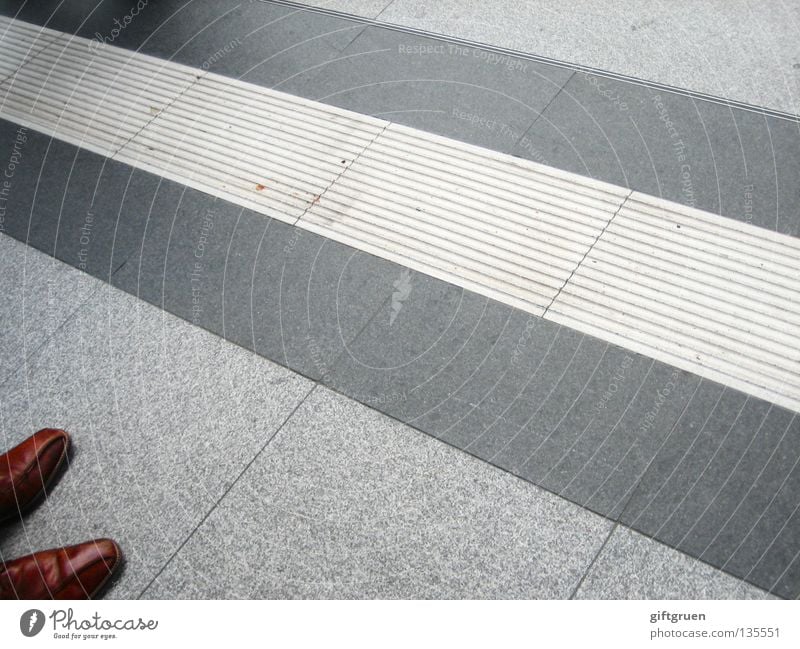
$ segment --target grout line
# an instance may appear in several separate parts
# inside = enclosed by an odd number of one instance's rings
[[[541,317],[544,317],[548,310],[559,296],[564,287],[568,284],[572,277],[582,265],[583,261],[588,255],[596,244],[597,242],[606,230],[608,228],[618,212],[619,212],[626,202],[631,195],[631,191],[623,200],[616,212],[611,217],[606,224],[603,229],[598,235],[595,239],[594,243],[592,243],[589,247],[581,260],[577,265],[565,282],[559,290],[557,295],[553,299],[545,310]],[[356,157],[356,159],[374,143],[383,131],[373,138],[372,142],[368,143]],[[368,325],[376,316],[379,311],[389,298],[383,301],[381,306],[376,311],[367,322]],[[345,172],[347,168],[343,169],[339,175],[325,190],[325,191],[332,186],[336,182],[337,182],[339,177]],[[158,116],[156,115],[138,132],[140,132],[156,119]],[[339,362],[342,352],[339,353],[341,354],[335,358],[333,366],[335,367],[335,364]],[[185,92],[194,85],[197,81],[193,81],[183,92]],[[170,102],[170,106],[175,100],[177,100],[180,95],[174,99]],[[137,136],[135,135],[129,139],[129,142]],[[128,144],[126,142],[118,151],[122,149],[122,148]],[[363,332],[364,328],[363,329],[356,335],[360,335]],[[383,127],[384,131],[388,125]],[[302,216],[297,218],[298,222]],[[307,210],[310,208],[306,208],[306,212]],[[315,388],[312,388],[312,392],[313,390]],[[77,313],[77,308],[76,311]],[[410,424],[405,424],[408,425]]]
[[[395,2],[395,0],[389,0],[389,1],[378,13],[373,19],[374,20],[378,20],[378,18],[392,6]]]
[[[507,476],[520,481],[539,491],[571,504],[592,515],[608,521],[614,525],[612,532],[618,528],[632,531],[645,537],[649,540],[667,548],[694,561],[699,562],[713,569],[754,587],[768,594],[784,599],[778,594],[751,580],[745,579],[741,576],[723,569],[707,560],[696,556],[680,548],[671,546],[658,538],[650,536],[645,532],[619,522],[631,499],[627,501],[620,515],[614,518],[609,515],[602,513],[545,486],[514,472],[510,469],[493,463],[468,449],[460,447],[390,413],[381,410],[371,404],[360,401],[341,389],[329,384],[321,384],[323,388],[359,404],[400,425],[405,426],[458,452],[463,453],[475,460],[489,466]],[[601,552],[606,546],[611,537],[611,532],[587,570],[595,563]],[[583,577],[571,596],[575,595],[583,581]],[[638,488],[639,482],[634,487]]]
[[[334,388],[335,383],[322,382],[328,377],[333,382],[336,369],[339,362],[347,351],[347,346],[355,342],[373,321],[383,309],[386,304],[390,302],[392,295],[391,291],[388,296],[383,300],[361,328],[343,348],[330,363],[330,371],[322,375],[316,382],[322,386],[333,390],[352,400],[358,401]]]
[[[71,265],[50,255],[46,252],[39,250],[26,242],[19,241],[6,233],[0,233],[0,236],[4,236],[30,249],[35,255],[39,254],[47,258],[43,260],[45,264],[50,264],[51,268],[57,265],[65,266],[55,272],[60,273],[77,271],[91,280],[98,282],[98,286],[90,291],[82,301],[66,315],[62,322],[31,351],[25,354],[23,360],[10,371],[7,377],[0,382],[0,388],[6,385],[12,378],[16,378],[20,371],[27,366],[29,362],[33,360],[45,346],[51,342],[69,323],[73,321],[78,312],[82,310],[92,298],[103,289],[106,284],[103,280],[78,269]]]
[[[623,74],[522,51],[473,40],[398,24],[385,22],[331,9],[322,8],[288,0],[256,0],[259,2],[292,7],[302,11],[330,16],[349,21],[362,23],[389,30],[437,40],[523,59],[542,64],[592,75],[687,97],[779,119],[800,123],[800,115],[722,97]]]
[[[573,71],[563,84],[545,106],[538,113],[531,123],[514,143],[510,150],[513,151],[517,146],[525,137],[544,114],[577,73]]]
[[[137,137],[165,111],[169,109],[174,103],[203,78],[205,77],[208,71],[200,69],[194,76],[193,82],[189,84],[170,101],[166,106],[150,119],[133,135],[116,150],[109,158],[112,159]],[[166,67],[168,64],[177,63],[171,59],[192,40],[204,31],[240,7],[241,3],[240,4],[214,19],[190,39],[169,58],[153,57],[162,61],[162,68]],[[152,33],[134,50],[130,50],[135,54],[147,54],[140,50],[154,34]],[[76,33],[71,34],[70,42],[76,38],[82,38]],[[183,7],[171,14],[170,18],[176,15]]]
[[[240,472],[237,476],[182,542],[139,594],[137,599],[141,599],[147,591],[170,564],[188,542],[195,534],[247,471],[251,467],[299,409],[317,388],[317,384],[314,384],[278,427],[261,448]]]
[[[549,310],[558,298],[563,290],[569,283],[574,275],[579,269],[589,254],[593,249],[616,217],[632,194],[634,190],[630,190],[614,213],[597,236],[592,244],[587,249],[583,256],[551,301],[544,310],[540,317],[545,318]]]
[[[619,521],[615,521],[608,535],[595,555],[588,565],[584,573],[579,580],[576,586],[568,598],[570,600],[574,600],[578,592],[591,571],[608,544],[612,536],[619,526]]]
[[[358,32],[342,47],[338,47],[332,44],[332,47],[340,53],[338,54],[343,54],[366,33],[370,26],[370,25],[363,24]],[[332,58],[324,61],[323,65],[335,62],[338,58]],[[301,10],[288,15],[293,15],[296,13],[303,13]]]
[[[444,445],[458,452],[463,453],[477,461],[489,466],[493,469],[514,479],[522,482],[532,488],[570,503],[591,514],[612,522],[615,526],[630,529],[645,536],[649,539],[685,556],[694,561],[698,561],[713,568],[751,585],[767,593],[775,594],[752,581],[747,580],[724,570],[702,558],[696,557],[680,549],[669,545],[660,540],[619,522],[630,501],[626,503],[620,516],[613,519],[565,496],[518,474],[504,467],[492,463],[469,450],[457,446],[423,429],[412,423],[407,422],[392,414],[380,410],[376,407],[358,400],[333,384],[322,383],[324,376],[331,376],[344,350],[336,358],[331,364],[332,371],[318,379],[310,377],[287,364],[276,361],[251,349],[229,340],[217,332],[207,329],[171,312],[159,305],[153,304],[139,296],[114,286],[109,282],[99,280],[111,288],[136,298],[146,304],[178,318],[211,334],[230,344],[241,348],[248,352],[284,368],[291,372],[308,380],[314,384],[302,400],[305,401],[318,386],[337,394],[366,408],[391,421],[411,429]],[[239,478],[280,431],[288,420],[302,404],[302,401],[280,426],[258,453],[232,484],[231,488]],[[391,296],[389,296],[381,305],[357,334],[354,339],[358,337],[374,319]],[[73,319],[77,313],[97,291],[96,291],[73,312],[68,319]],[[189,535],[193,535],[211,513],[210,510]],[[159,575],[156,575],[138,597],[141,598]],[[185,544],[189,537],[188,536],[167,563],[169,563]],[[50,336],[48,340],[67,324],[67,320]],[[228,489],[212,508],[212,511],[224,497],[230,489]],[[127,260],[120,265],[115,274],[127,263]],[[5,385],[12,377],[10,376],[0,386]],[[610,538],[601,546],[601,552]],[[591,565],[593,565],[600,553],[599,551]],[[35,253],[48,254],[34,249]],[[580,586],[580,582],[574,591],[573,596]],[[12,372],[12,376],[18,372],[18,368]],[[632,491],[639,487],[638,481]],[[165,563],[159,574],[167,567]],[[66,262],[56,261],[69,266]],[[98,291],[103,288],[99,286]]]
[[[312,209],[314,205],[320,203],[322,198],[338,181],[358,160],[364,152],[366,152],[385,131],[391,123],[387,121],[376,135],[368,142],[364,146],[354,158],[350,164],[346,165],[315,199],[307,206],[291,225],[298,228],[298,224],[303,217]]]
[[[2,79],[0,81],[0,85],[4,84],[18,74],[22,68],[24,68],[28,63],[32,62],[59,39],[60,34],[55,34],[48,42],[31,56],[28,56],[15,70]],[[0,44],[2,41],[2,37],[9,33],[7,29],[0,37]],[[41,29],[40,34],[46,28],[35,25]],[[7,16],[2,16],[0,13],[0,17],[10,18]],[[16,18],[12,18],[12,20],[17,20]]]
[[[117,155],[126,147],[152,124],[166,111],[187,92],[192,88],[206,75],[204,71],[201,75],[196,75],[192,82],[176,95],[163,109],[159,110],[157,114],[153,116],[135,133],[123,143],[119,147],[111,156],[107,156],[109,160],[114,160]]]

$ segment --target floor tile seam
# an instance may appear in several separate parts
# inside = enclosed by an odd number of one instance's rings
[[[593,515],[598,515],[613,522],[619,522],[619,517],[615,518],[596,512],[582,504],[574,501],[557,492],[553,491],[542,485],[538,484],[534,481],[516,474],[486,460],[486,459],[474,454],[471,452],[449,443],[422,429],[395,416],[384,413],[368,404],[361,404],[380,414],[396,421],[402,425],[412,428],[440,442],[443,442],[455,450],[465,453],[482,462],[483,463],[505,472],[538,488],[549,492],[553,495],[572,504],[577,506]],[[322,376],[317,379],[309,378],[313,383],[318,384],[339,394],[352,401],[360,402],[336,387],[335,382],[331,383],[330,380],[334,378],[336,373],[337,367],[340,363],[341,357],[346,351],[346,349],[340,352],[335,361],[331,363],[331,371]],[[387,296],[387,298],[378,306],[373,314],[367,322],[363,326],[359,332],[355,334],[352,340],[356,339],[370,324],[389,300],[391,296]],[[625,504],[626,509],[633,497],[639,485],[644,478],[644,473],[634,486],[634,488],[629,491],[630,495]],[[678,548],[674,548],[666,546],[690,557],[690,558],[700,560],[718,570],[721,568],[705,561],[704,560],[682,551]],[[249,348],[241,347],[249,352],[273,362],[273,360]],[[308,378],[298,372],[295,369],[288,365],[277,363],[278,365],[282,365],[292,372],[301,376]],[[217,336],[229,343],[236,344],[232,341],[225,338],[216,332],[208,331],[213,335]],[[71,315],[70,320],[74,317],[78,310],[84,306],[84,304],[80,304]],[[91,295],[87,297],[85,301],[88,301],[102,286],[101,284]],[[663,542],[653,537],[649,537],[658,542],[663,544]],[[117,272],[128,262],[124,262],[116,272]],[[67,324],[66,320],[58,330]],[[635,527],[628,528],[637,531]],[[742,579],[736,575],[731,575],[737,578]],[[52,337],[48,337],[48,341]],[[44,341],[40,347],[44,345]],[[154,305],[160,308],[160,306]]]
[[[169,557],[138,595],[136,599],[142,599],[161,575],[214,512],[247,472],[275,439],[317,388],[318,383],[312,383],[309,389],[262,446],[241,470],[235,478],[226,488],[222,494],[212,505]]]
[[[451,43],[467,47],[494,52],[527,60],[556,68],[565,69],[654,90],[665,92],[748,112],[793,122],[800,123],[800,114],[770,108],[659,82],[545,56],[461,37],[412,27],[405,25],[386,22],[340,11],[286,0],[257,0],[258,2],[296,8],[311,13],[327,15],[388,30]]]
[[[528,126],[515,141],[513,145],[510,149],[511,152],[515,151],[517,147],[525,138],[533,128],[538,121],[543,117],[545,113],[551,106],[574,77],[576,73],[573,71],[548,102],[536,115]]]
[[[344,356],[348,351],[347,346],[354,343],[375,319],[384,308],[392,299],[392,292],[381,302],[359,330],[346,342],[343,348],[334,358],[330,364],[330,370],[319,377],[316,381],[322,386],[332,390],[348,399],[368,406],[359,400],[349,396],[335,387],[335,378],[337,373],[337,369]],[[353,249],[352,255],[362,252],[357,249]],[[396,420],[407,426],[411,425],[398,419]],[[379,410],[371,408],[370,409],[385,415]]]
[[[587,251],[587,255],[588,253],[590,251]],[[569,279],[566,281],[569,282]],[[602,237],[602,232],[601,235]],[[580,267],[580,262],[579,265]],[[576,269],[577,271],[577,266]],[[575,272],[574,270],[573,273]],[[563,286],[562,289],[563,291]],[[627,199],[626,198],[626,200],[627,200]],[[612,218],[613,218],[613,217],[612,216]],[[598,236],[598,238],[599,238],[599,237]],[[595,241],[595,243],[596,243],[596,242]],[[594,245],[594,244],[593,243],[593,245]],[[565,284],[566,286],[566,283]],[[559,292],[560,294],[560,291]],[[555,301],[555,298],[554,299]],[[552,302],[551,303],[552,305]],[[548,306],[548,308],[549,308],[549,307]],[[377,313],[377,312],[376,311],[376,313]],[[374,318],[374,315],[373,316]]]
[[[712,563],[710,559],[705,559],[702,555],[708,550],[708,546],[699,556],[688,551],[685,551],[676,545],[674,546],[661,539],[658,535],[650,533],[636,524],[638,517],[629,523],[623,522],[631,504],[637,496],[641,487],[645,482],[647,478],[651,476],[651,469],[654,464],[657,457],[678,426],[686,411],[696,395],[697,391],[705,379],[700,377],[697,385],[692,396],[687,403],[682,412],[678,415],[670,429],[670,431],[665,439],[650,459],[645,468],[632,486],[628,488],[626,494],[629,494],[616,517],[616,522],[624,529],[630,530],[641,535],[651,541],[658,543],[672,551],[678,552],[692,559],[700,562],[712,568],[728,575],[740,581],[748,584],[762,591],[784,599],[779,595],[773,592],[771,588],[767,588],[762,585],[758,584],[750,578],[755,566],[750,571],[747,575],[742,576],[727,569],[724,565],[722,566]],[[773,456],[778,448],[786,433],[784,433],[773,451]],[[701,426],[692,444],[698,439],[703,429]],[[770,408],[765,415],[762,425],[771,409],[776,406],[770,403]],[[797,465],[797,461],[794,466],[787,476],[792,474]],[[620,506],[622,499],[615,504],[615,509]],[[792,562],[787,566],[791,568]],[[715,497],[719,497],[719,492]],[[685,541],[685,536],[681,541]],[[776,582],[773,586],[778,586]]]
[[[362,27],[355,36],[346,43],[343,47],[339,49],[339,53],[343,54],[355,44],[367,31],[372,26],[371,23],[354,20],[351,22],[361,22]],[[381,14],[393,4],[395,0],[389,0],[388,4],[382,8],[374,18],[368,18],[367,20],[375,21],[378,17]],[[308,13],[308,6],[298,6],[296,13]],[[267,4],[269,3],[262,2],[262,4]]]
[[[191,83],[187,84],[182,90],[173,97],[165,107],[158,111],[158,113],[152,116],[131,136],[116,149],[110,156],[105,157],[116,162],[122,162],[116,158],[146,130],[178,101],[182,96],[196,85],[206,75],[206,71],[199,69]],[[138,169],[137,165],[126,163],[134,169]],[[165,180],[162,176],[158,175],[160,179]]]
[[[301,222],[308,212],[313,209],[316,204],[320,203],[327,192],[332,188],[347,174],[348,170],[355,166],[363,154],[383,135],[386,130],[392,123],[386,120],[382,127],[361,149],[354,157],[351,163],[338,171],[336,175],[315,198],[315,199],[305,206],[302,212],[290,225],[301,229],[306,230],[305,226],[306,222]],[[325,237],[327,241],[330,238]]]
[[[376,15],[373,19],[374,20],[378,20],[380,16],[381,15],[389,9],[395,2],[395,0],[388,0],[388,2]]]
[[[787,598],[771,590],[763,585],[756,583],[750,576],[743,576],[735,573],[726,568],[721,567],[712,563],[707,559],[695,555],[678,547],[673,546],[661,539],[633,526],[620,522],[617,527],[622,530],[626,530],[640,535],[651,542],[656,543],[671,552],[675,552],[686,557],[692,562],[698,562],[737,581],[759,590],[765,594],[784,600]],[[666,561],[662,561],[662,565],[666,564]],[[799,592],[797,598],[800,598]],[[777,583],[772,585],[777,586]]]
[[[634,190],[630,189],[617,208],[591,243],[587,248],[584,254],[575,266],[544,310],[540,317],[552,321],[548,316],[549,310],[556,302],[565,288],[568,286],[587,258],[606,232],[632,195]]]
[[[96,286],[90,290],[80,303],[70,310],[57,327],[30,351],[25,353],[23,359],[10,370],[7,376],[0,384],[0,388],[4,387],[13,379],[17,379],[20,373],[31,361],[38,356],[39,352],[57,336],[61,333],[64,328],[74,320],[79,311],[83,310],[87,305],[104,287],[105,281],[85,274],[86,278],[93,282],[97,282]],[[56,272],[76,272],[84,274],[83,272],[66,263],[59,260],[45,252],[36,249],[24,242],[20,242],[35,254],[41,254],[48,257],[47,263],[62,265],[66,267]],[[17,240],[4,233],[0,233],[0,236],[7,236],[17,242]],[[23,336],[25,336],[25,327],[23,323]],[[24,305],[23,307],[23,322],[24,324]]]
[[[8,80],[13,78],[28,64],[33,61],[58,40],[62,34],[60,32],[56,32],[47,40],[45,45],[36,50],[35,54],[27,56],[19,66],[12,72],[0,80],[0,86],[3,86]],[[17,21],[17,18],[12,18],[12,20]],[[50,28],[41,27],[41,29],[48,29]],[[9,32],[7,31],[2,35],[5,35]]]
[[[192,88],[207,75],[208,71],[201,67],[197,68],[194,66],[184,66],[182,67],[192,68],[194,73],[191,83],[188,84],[171,99],[163,109],[159,110],[156,114],[151,116],[139,129],[116,149],[110,156],[105,156],[112,161],[118,155],[153,123],[157,119],[188,91]],[[149,55],[141,51],[141,46],[132,51],[127,48],[121,48],[132,52],[133,55],[142,55],[157,59],[162,62],[162,69],[168,65],[178,63],[169,58]],[[235,10],[238,6],[221,15],[202,29],[200,33]],[[84,38],[75,33],[63,32],[58,34],[70,36],[70,41],[76,38],[80,39]],[[146,43],[152,36],[152,33],[142,44]],[[178,9],[171,17],[175,15],[181,9]]]
[[[335,372],[336,365],[332,364],[332,370],[329,375],[324,376],[319,379],[309,379],[288,366],[283,366],[290,372],[307,380],[313,384],[303,399],[259,451],[231,485],[206,514],[203,519],[192,531],[189,536],[193,535],[199,528],[204,520],[208,517],[247,469],[267,447],[283,427],[315,389],[320,384],[323,388],[341,396],[350,401],[356,402],[382,417],[387,418],[404,427],[412,429],[439,443],[443,444],[460,454],[465,454],[478,461],[483,465],[506,474],[513,478],[533,487],[558,499],[558,502],[565,502],[580,508],[584,512],[593,517],[598,517],[606,520],[613,524],[612,532],[620,527],[643,535],[652,541],[660,544],[671,550],[686,556],[693,561],[699,561],[738,580],[749,584],[765,592],[769,592],[761,586],[710,563],[706,560],[695,556],[679,548],[672,547],[656,537],[650,536],[645,532],[620,522],[621,516],[612,517],[593,510],[580,503],[576,502],[565,496],[518,474],[492,463],[468,450],[463,449],[424,430],[395,416],[381,411],[374,407],[355,399],[332,384],[323,382],[327,376],[332,376]],[[36,353],[72,320],[74,319],[78,311],[86,307],[86,303],[91,299],[104,287],[100,284],[72,313],[47,340],[37,347],[31,356]],[[253,350],[242,347],[245,351],[272,362],[270,358],[264,356]],[[588,567],[580,583],[573,592],[571,598],[576,595],[590,569]],[[237,345],[233,342],[214,332],[208,332],[230,344]],[[157,574],[138,597],[141,598],[157,578]],[[3,383],[0,387],[4,386],[13,377],[19,373],[19,367]],[[169,563],[189,539],[188,535],[184,542],[167,562]],[[631,491],[631,496],[625,506],[626,508],[641,480],[641,479]],[[194,323],[181,318],[186,323],[207,331]],[[372,317],[370,321],[374,318],[386,302],[385,300]],[[612,534],[610,534],[602,546],[605,547]],[[166,313],[159,305],[150,305],[155,306]],[[159,574],[167,567],[166,562]],[[370,324],[367,322],[362,329],[366,328]],[[108,283],[103,280],[98,280],[104,283]],[[40,251],[33,250],[38,254]],[[343,350],[340,355],[347,351]],[[62,263],[55,259],[57,263]],[[114,288],[109,283],[109,287]]]
[[[581,588],[603,553],[620,524],[618,521],[614,521],[606,537],[598,550],[590,561],[575,587],[568,598],[570,600],[574,600]]]
[[[170,100],[166,106],[148,119],[135,133],[122,143],[118,147],[111,155],[106,157],[112,161],[118,155],[166,111],[181,97],[207,75],[208,70],[191,66],[182,66],[192,68],[194,72],[192,81],[188,84]],[[135,55],[142,55],[157,59],[163,63],[160,67],[164,68],[168,65],[178,63],[169,58],[149,55],[141,51],[141,47],[151,39],[152,33],[139,47],[133,50],[121,47]],[[203,28],[200,33],[235,10],[238,6],[219,16]],[[86,39],[76,33],[63,32],[59,34],[70,36],[70,42],[75,39]],[[183,6],[170,15],[170,19],[183,8]],[[82,22],[78,29],[82,26]]]
[[[735,574],[712,563],[705,559],[693,555],[679,548],[672,546],[660,539],[636,528],[625,524],[619,520],[615,520],[612,529],[602,547],[593,560],[569,599],[575,599],[585,582],[607,548],[613,536],[625,532],[630,532],[641,536],[651,543],[655,543],[671,553],[675,553],[688,559],[690,563],[698,563],[759,591],[765,595],[769,595],[782,600],[786,598],[745,577]],[[663,560],[661,566],[665,565],[667,560]]]

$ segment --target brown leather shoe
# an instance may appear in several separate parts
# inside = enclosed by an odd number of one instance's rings
[[[97,539],[77,545],[43,551],[5,562],[0,562],[0,599],[91,599],[105,584],[121,564],[122,552],[117,543],[109,539]]]
[[[45,493],[45,488],[56,473],[66,457],[70,439],[68,433],[62,430],[49,428],[40,430],[23,442],[0,457],[0,522],[13,518],[18,518],[24,510]]]

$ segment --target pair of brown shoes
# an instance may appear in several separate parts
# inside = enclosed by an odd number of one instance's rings
[[[122,553],[117,543],[109,539],[96,539],[78,545],[42,551],[9,561],[0,561],[0,599],[89,599],[99,592],[121,563]],[[66,431],[55,429],[43,429],[0,457],[0,522],[17,519],[46,493],[46,487],[57,473],[67,456],[70,438]]]

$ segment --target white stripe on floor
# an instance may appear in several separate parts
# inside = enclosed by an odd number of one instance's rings
[[[383,121],[208,73],[182,95],[147,128],[117,155],[115,159],[146,169],[281,220],[294,223],[378,135],[386,125]]]
[[[0,86],[1,116],[393,261],[800,412],[800,240],[574,175],[541,165],[225,77],[109,46],[94,51],[87,40],[2,19],[3,51],[22,53],[37,47],[35,39],[58,37]]]
[[[539,315],[543,313],[618,208],[629,191],[391,123],[350,168],[301,219],[300,226]]]
[[[16,21],[0,16],[0,41],[3,45],[0,49],[0,82],[11,75],[26,61],[34,57],[61,33],[49,30],[20,21]]]
[[[548,318],[605,339],[774,402],[797,408],[800,380],[800,240],[750,226],[635,192],[627,201],[546,314]]]
[[[1,113],[8,119],[103,155],[112,156],[197,78],[196,70],[188,67],[106,45],[94,55],[88,40],[42,28],[37,39],[43,40],[46,34],[55,36],[44,50],[28,59],[20,69],[0,86]],[[32,30],[4,30],[9,19],[0,19],[0,34],[4,34],[3,51],[9,46],[24,50],[31,42]],[[15,25],[25,25],[19,21],[11,21]]]

